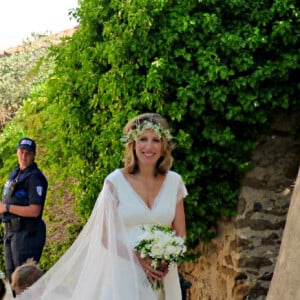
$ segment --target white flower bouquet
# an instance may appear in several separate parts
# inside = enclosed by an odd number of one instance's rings
[[[159,270],[161,266],[165,266],[167,265],[169,269],[182,260],[187,249],[183,237],[177,236],[171,228],[157,225],[143,225],[142,227],[144,232],[140,235],[135,246],[135,250],[140,253],[141,258],[145,258],[149,257],[152,259],[151,268]],[[159,282],[156,283],[151,286],[156,289],[161,287]]]

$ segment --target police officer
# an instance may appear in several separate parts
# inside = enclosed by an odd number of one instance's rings
[[[15,268],[25,263],[28,258],[33,258],[34,261],[39,262],[42,253],[46,238],[46,227],[44,222],[42,216],[48,185],[47,179],[40,170],[34,160],[36,152],[36,145],[35,141],[26,137],[20,140],[17,149],[17,155],[19,166],[10,174],[9,178],[4,187],[3,195],[3,199],[0,205],[0,212],[5,231],[4,238],[5,261],[7,276],[11,283],[11,276]]]

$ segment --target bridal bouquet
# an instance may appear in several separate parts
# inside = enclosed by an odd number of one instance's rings
[[[142,259],[143,258],[150,257],[152,260],[151,267],[154,269],[158,269],[162,266],[168,265],[169,269],[182,259],[186,250],[186,246],[183,237],[176,236],[174,231],[168,227],[161,226],[157,225],[143,225],[143,232],[140,237],[139,237],[135,246],[135,250],[139,252]],[[157,285],[152,285],[153,288],[159,288],[160,286],[158,282]]]

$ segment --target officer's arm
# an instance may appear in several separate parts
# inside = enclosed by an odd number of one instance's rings
[[[14,205],[14,204],[7,205],[3,203],[0,203],[0,214],[8,212],[19,216],[26,217],[37,217],[40,215],[42,208],[42,206],[38,204],[31,204],[27,206]]]

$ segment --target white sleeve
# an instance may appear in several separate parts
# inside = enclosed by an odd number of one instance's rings
[[[179,177],[179,180],[177,194],[177,202],[181,200],[182,199],[188,195],[187,190],[185,185],[181,177]]]

